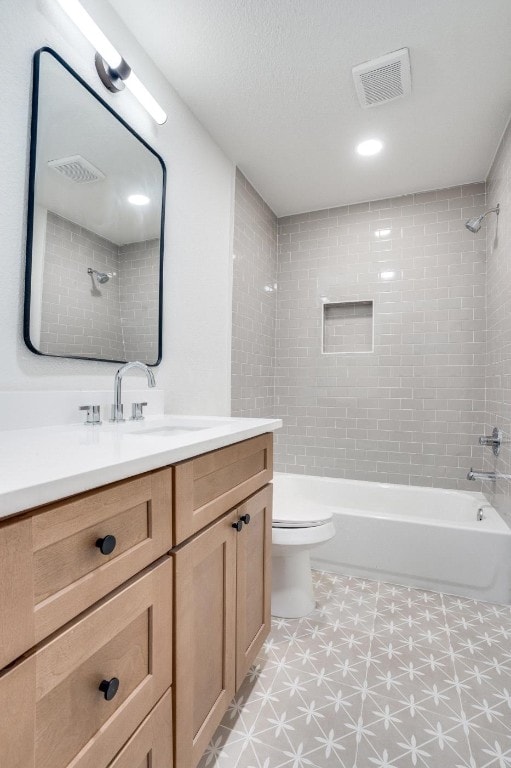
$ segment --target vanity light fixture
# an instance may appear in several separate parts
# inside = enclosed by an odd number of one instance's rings
[[[60,6],[96,50],[95,62],[99,77],[105,86],[112,92],[118,92],[126,86],[145,109],[158,124],[166,123],[167,117],[165,112],[131,69],[127,63],[97,25],[78,0],[56,0]]]
[[[362,156],[370,156],[378,154],[382,150],[383,146],[383,142],[378,139],[369,139],[358,144],[356,148],[357,153]]]
[[[145,195],[141,194],[133,194],[127,197],[129,203],[133,205],[140,206],[144,206],[150,204],[150,198]]]

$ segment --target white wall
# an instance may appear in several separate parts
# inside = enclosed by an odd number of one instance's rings
[[[53,0],[0,0],[0,69],[2,73],[0,107],[0,165],[2,169],[0,216],[0,259],[2,279],[0,286],[0,390],[22,391],[56,389],[103,389],[111,385],[116,365],[35,356],[23,345],[22,330],[32,54],[41,46],[50,45],[161,154],[167,165],[167,205],[165,242],[163,362],[155,372],[158,386],[165,389],[167,411],[227,415],[230,410],[231,263],[231,229],[234,168],[134,39],[109,4],[103,0],[83,0],[86,7],[169,114],[168,123],[157,127],[128,92],[112,96],[100,83],[93,65],[93,50]]]

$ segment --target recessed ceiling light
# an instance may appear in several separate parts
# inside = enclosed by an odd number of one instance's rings
[[[396,272],[394,271],[382,271],[380,274],[381,279],[384,280],[391,280],[396,276]]]
[[[374,234],[376,238],[383,239],[389,237],[392,231],[390,228],[383,228],[375,231]]]
[[[134,205],[143,206],[149,204],[150,200],[146,195],[140,194],[133,194],[128,197],[128,202]]]
[[[383,148],[383,144],[380,140],[376,139],[370,139],[360,143],[356,146],[357,153],[363,156],[369,156],[374,155],[380,152]]]

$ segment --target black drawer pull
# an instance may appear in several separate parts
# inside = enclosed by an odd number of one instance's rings
[[[243,526],[243,522],[242,520],[238,520],[238,521],[232,524],[232,526],[238,533],[241,532]]]
[[[110,680],[103,680],[99,686],[99,690],[104,694],[104,698],[106,701],[110,701],[114,698],[118,691],[120,682],[118,678],[114,677]]]
[[[241,522],[247,525],[249,524],[251,519],[250,514],[245,514],[240,517]]]
[[[116,546],[116,537],[112,535],[108,535],[103,538],[99,538],[96,542],[95,546],[99,548],[100,552],[104,555],[110,555],[114,550]]]

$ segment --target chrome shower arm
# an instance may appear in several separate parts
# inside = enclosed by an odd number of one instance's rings
[[[483,219],[488,215],[491,213],[496,213],[497,217],[499,215],[500,211],[500,204],[497,204],[497,206],[487,211],[482,215],[482,219]]]

